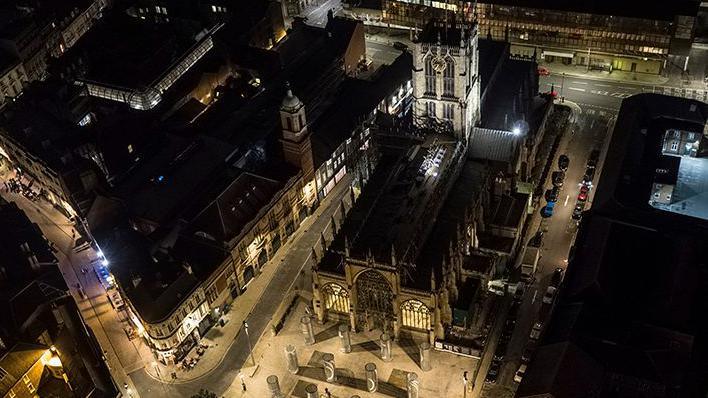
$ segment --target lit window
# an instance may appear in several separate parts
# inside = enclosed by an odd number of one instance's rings
[[[211,6],[213,12],[217,12],[217,7],[214,5]]]
[[[132,144],[129,144],[127,147],[128,153],[133,153],[133,149],[134,151]]]
[[[30,393],[34,393],[35,389],[32,383],[27,375],[25,374],[23,377],[23,381],[25,384]]]
[[[16,398],[16,393],[12,390],[10,390],[9,394],[9,398]]]

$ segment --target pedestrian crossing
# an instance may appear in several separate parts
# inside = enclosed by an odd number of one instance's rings
[[[665,86],[661,87],[653,87],[649,88],[647,87],[643,88],[643,92],[649,92],[660,93],[666,95],[674,96],[697,100],[702,101],[708,103],[708,90],[700,89],[683,88],[673,87],[668,87]]]

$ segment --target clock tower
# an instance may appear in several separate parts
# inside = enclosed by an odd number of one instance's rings
[[[311,146],[310,135],[307,124],[305,108],[304,104],[292,92],[289,83],[286,83],[287,93],[281,104],[280,111],[281,127],[282,133],[281,142],[285,159],[288,163],[302,170],[303,180],[307,182],[311,180],[314,176],[314,164]]]
[[[478,69],[478,45],[477,26],[452,22],[430,21],[415,38],[413,77],[414,121],[418,127],[440,129],[451,133],[457,138],[468,143],[472,128],[480,121],[480,93]]]

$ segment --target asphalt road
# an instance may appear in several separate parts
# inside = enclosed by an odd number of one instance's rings
[[[708,101],[708,90],[697,90],[683,89],[669,86],[651,85],[644,83],[618,81],[600,80],[552,74],[552,75],[540,78],[539,90],[543,92],[551,91],[551,87],[560,96],[584,106],[603,107],[609,109],[618,109],[623,98],[642,93],[657,93],[697,99],[705,102]]]
[[[611,122],[616,115],[621,99],[613,96],[600,96],[593,98],[586,94],[576,94],[571,97],[575,100],[590,98],[597,106],[583,104],[575,125],[564,138],[554,159],[553,170],[557,169],[557,156],[563,152],[570,157],[570,164],[553,216],[542,220],[537,224],[544,233],[541,257],[534,284],[527,289],[519,313],[515,330],[512,337],[497,384],[504,386],[516,386],[513,380],[515,373],[521,363],[520,359],[527,344],[536,344],[528,338],[533,324],[540,321],[545,325],[548,319],[548,308],[542,308],[542,298],[549,284],[553,271],[558,267],[566,268],[569,250],[575,237],[576,223],[571,217],[579,191],[579,184],[585,172],[585,168],[590,152],[595,148],[601,148],[605,140],[609,138]],[[592,190],[585,209],[592,205]],[[598,180],[600,164],[594,182]],[[535,229],[531,229],[529,235],[535,234]]]
[[[301,15],[307,18],[307,24],[314,26],[323,27],[327,24],[327,14],[329,10],[334,10],[335,13],[342,9],[341,0],[328,0],[323,2],[319,5],[311,7],[303,12]]]

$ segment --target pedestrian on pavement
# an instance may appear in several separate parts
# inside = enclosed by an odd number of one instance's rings
[[[325,391],[324,389],[327,398],[331,398],[332,397],[330,392],[327,387],[326,389],[325,387]]]
[[[242,387],[242,391],[245,392],[247,391],[247,388],[245,383],[243,379],[241,381]]]

